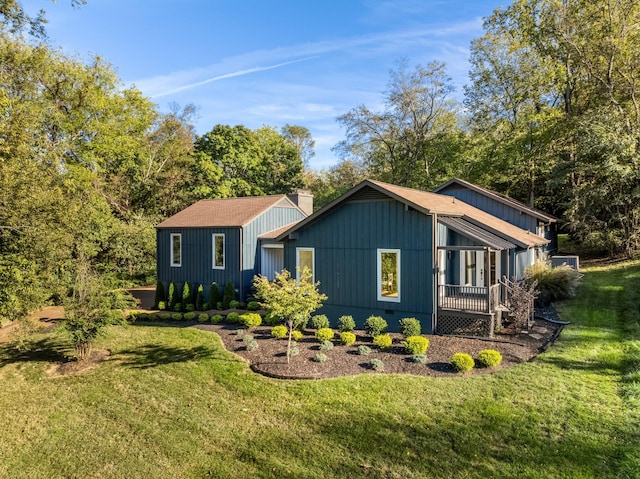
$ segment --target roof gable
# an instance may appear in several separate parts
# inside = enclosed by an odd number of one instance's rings
[[[193,228],[216,227],[244,227],[271,207],[282,207],[300,209],[285,195],[270,195],[272,196],[230,198],[201,200],[186,208],[160,223],[155,228]]]
[[[557,218],[527,205],[510,197],[492,190],[487,189],[461,179],[455,178],[438,187],[434,191],[434,193],[445,194],[446,190],[453,186],[459,186],[476,192],[523,213],[527,214],[542,221],[550,223],[557,222]]]

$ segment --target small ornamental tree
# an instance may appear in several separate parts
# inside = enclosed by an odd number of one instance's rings
[[[233,281],[230,279],[226,284],[224,292],[222,301],[223,305],[223,309],[229,309],[231,302],[237,299]]]
[[[311,271],[305,266],[300,272],[300,281],[295,280],[286,269],[276,275],[275,279],[271,282],[264,276],[254,276],[254,285],[263,306],[278,317],[284,318],[288,327],[289,335],[287,349],[287,359],[289,363],[291,354],[292,332],[301,324],[307,321],[311,314],[322,306],[322,302],[328,297],[318,291],[319,282],[313,283]]]
[[[154,300],[154,304],[153,308],[156,309],[158,308],[160,303],[166,301],[165,291],[164,286],[162,281],[158,280],[157,282]]]
[[[220,302],[220,291],[219,287],[216,282],[212,282],[210,286],[209,297],[209,303],[210,307],[215,308],[217,307],[217,303]]]
[[[201,283],[198,287],[197,292],[195,306],[196,310],[201,311],[203,310],[204,302],[204,289],[202,284]]]

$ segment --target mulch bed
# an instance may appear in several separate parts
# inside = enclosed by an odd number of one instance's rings
[[[357,342],[349,347],[339,345],[339,341],[334,340],[335,348],[325,353],[328,359],[323,363],[313,361],[314,356],[320,352],[319,343],[315,338],[313,330],[307,330],[303,339],[298,342],[299,355],[291,358],[289,364],[286,357],[287,339],[275,339],[270,336],[271,327],[261,326],[249,332],[258,343],[258,348],[248,352],[241,336],[237,334],[238,326],[222,324],[215,325],[205,324],[194,325],[198,329],[215,332],[220,336],[227,350],[244,358],[255,372],[271,377],[286,379],[319,379],[364,374],[381,374],[368,366],[372,358],[378,358],[384,362],[384,373],[447,377],[457,376],[448,362],[454,353],[461,352],[469,354],[475,358],[482,349],[495,349],[503,355],[502,365],[493,369],[475,369],[465,375],[484,374],[532,360],[538,354],[552,343],[561,331],[562,326],[537,319],[531,333],[515,335],[505,331],[492,340],[464,337],[428,335],[427,364],[415,363],[401,346],[402,335],[392,333],[393,345],[387,350],[381,351],[371,343],[371,339],[361,331],[356,331]],[[357,347],[362,344],[370,346],[373,352],[368,356],[357,355]]]

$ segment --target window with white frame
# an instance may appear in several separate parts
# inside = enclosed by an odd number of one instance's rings
[[[181,245],[181,233],[172,233],[170,236],[170,255],[171,263],[170,263],[172,267],[181,267],[182,258],[181,253],[182,252]]]
[[[213,234],[213,242],[212,240],[213,248],[213,269],[225,269],[225,234]]]
[[[311,282],[315,282],[315,267],[314,248],[296,248],[296,262],[297,280],[300,281],[301,273],[304,268],[308,268],[311,274]]]
[[[400,258],[400,249],[377,249],[377,298],[379,301],[396,302],[400,302],[401,283]]]

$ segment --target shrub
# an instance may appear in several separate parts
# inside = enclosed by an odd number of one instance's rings
[[[208,311],[210,308],[210,304],[208,302],[204,302],[206,303],[203,303],[202,308],[203,311]]]
[[[241,328],[234,330],[234,334],[237,336],[244,336],[246,334],[246,330]]]
[[[164,286],[162,281],[158,280],[156,286],[154,301],[154,308],[156,308],[160,309],[159,306],[162,301],[163,304],[166,300],[165,291]]]
[[[322,314],[323,315],[316,315],[311,318],[312,329],[313,328],[318,330],[321,329],[326,328],[330,328],[330,322],[327,316]]]
[[[160,319],[165,321],[171,319],[172,314],[168,312],[162,312],[158,314],[159,318]]]
[[[160,301],[157,306],[159,310],[164,311],[166,308],[166,302],[164,301]]]
[[[241,304],[240,301],[235,300],[231,300],[229,303],[229,308],[234,309],[239,309]]]
[[[189,304],[193,303],[192,296],[193,298],[193,291],[190,283],[189,282],[185,282],[183,286],[182,295],[182,304],[186,305]]]
[[[274,326],[283,322],[282,318],[276,316],[270,309],[266,314],[263,321],[267,325]]]
[[[292,339],[296,341],[300,341],[302,339],[303,335],[304,334],[300,331],[298,330],[293,330],[292,333]]]
[[[196,310],[201,311],[205,310],[204,305],[204,289],[202,284],[200,284],[197,289],[197,291],[195,305]]]
[[[478,353],[476,364],[481,367],[490,368],[498,366],[502,361],[502,356],[499,352],[495,350],[487,349],[488,350],[483,350]]]
[[[421,325],[420,321],[415,318],[404,318],[399,321],[399,332],[406,338],[412,336],[419,336],[421,333]]]
[[[226,320],[227,322],[232,324],[236,324],[240,323],[240,317],[239,313],[235,312],[231,312],[226,316]]]
[[[392,337],[388,334],[381,334],[379,335],[374,337],[372,342],[382,350],[387,349],[391,346],[392,342]]]
[[[202,313],[198,315],[198,321],[201,323],[207,322],[209,319],[209,315],[206,313]]]
[[[217,305],[221,298],[220,297],[220,291],[219,287],[216,282],[212,282],[209,289],[209,304],[215,306]],[[219,309],[223,309],[221,308],[216,308]]]
[[[429,340],[422,336],[408,336],[403,342],[404,347],[406,351],[410,354],[417,355],[422,355],[426,354],[427,349],[429,345]]]
[[[251,311],[256,311],[260,309],[260,303],[256,301],[250,301],[247,306],[247,309]]]
[[[177,321],[179,321],[183,319],[183,317],[182,313],[176,312],[171,314],[171,319]]]
[[[217,301],[219,302],[215,303],[216,305],[216,309],[218,310],[222,310],[223,308],[223,303],[221,301]]]
[[[216,324],[222,321],[224,318],[223,316],[219,314],[214,314],[216,315],[212,315],[210,319],[213,324]]]
[[[380,372],[384,371],[384,365],[383,361],[377,358],[374,358],[370,360],[370,367],[376,371]]]
[[[373,337],[377,336],[386,332],[388,325],[386,321],[382,317],[378,316],[371,316],[365,321],[364,328],[369,335]]]
[[[291,357],[299,355],[300,351],[300,350],[295,341],[293,341],[289,350],[289,354]]]
[[[169,285],[168,289],[167,302],[167,309],[172,310],[173,310],[175,305],[178,301],[177,293],[177,289],[175,284],[176,283],[172,282]]]
[[[239,319],[241,324],[243,324],[246,328],[250,329],[261,325],[262,321],[262,317],[257,313],[247,313],[240,315]]]
[[[424,354],[414,354],[412,357],[413,362],[421,364],[426,364],[427,360],[427,356]]]
[[[285,338],[287,335],[288,331],[286,326],[282,325],[276,325],[278,326],[274,326],[271,330],[271,336],[277,339]]]
[[[257,341],[254,340],[246,344],[246,350],[250,352],[258,348],[258,344]]]
[[[340,341],[342,345],[348,346],[354,344],[356,340],[356,338],[355,334],[349,331],[345,331],[340,334]]]
[[[186,304],[185,309],[186,312],[191,312],[195,311],[195,305],[192,303],[188,303],[190,304]]]
[[[247,334],[243,336],[242,341],[246,344],[254,340],[254,336],[250,334]]]
[[[451,357],[450,363],[453,368],[456,372],[466,372],[472,370],[475,364],[474,360],[471,356],[465,353],[456,353]]]
[[[173,311],[177,312],[181,312],[182,310],[182,303],[176,303],[174,306]]]
[[[352,316],[348,315],[342,315],[338,320],[338,329],[342,332],[350,332],[354,330],[356,326],[355,321]]]
[[[247,309],[247,304],[244,302],[239,302],[238,307],[239,309],[243,309],[243,310]]]
[[[318,353],[313,357],[313,361],[317,362],[322,363],[326,362],[327,358],[327,355],[321,352],[319,353]]]
[[[317,330],[315,335],[318,340],[322,342],[322,341],[331,340],[334,338],[334,332],[331,328],[325,327],[326,328],[321,328]]]
[[[196,315],[196,313],[192,311],[184,314],[184,319],[188,321],[192,321],[195,319]]]
[[[369,346],[365,345],[361,345],[359,346],[358,347],[358,354],[361,355],[367,356],[371,353],[371,349]]]
[[[525,272],[525,282],[532,285],[534,281],[538,282],[536,288],[539,293],[539,301],[543,304],[548,304],[552,302],[567,299],[574,297],[577,289],[582,279],[582,275],[574,269],[566,265],[560,266],[555,268],[542,262],[538,262]]]
[[[237,300],[233,280],[229,279],[225,287],[223,295],[222,302],[223,309],[229,309],[231,301]]]
[[[334,347],[334,346],[333,342],[329,340],[322,341],[320,348],[321,351],[331,351]]]

